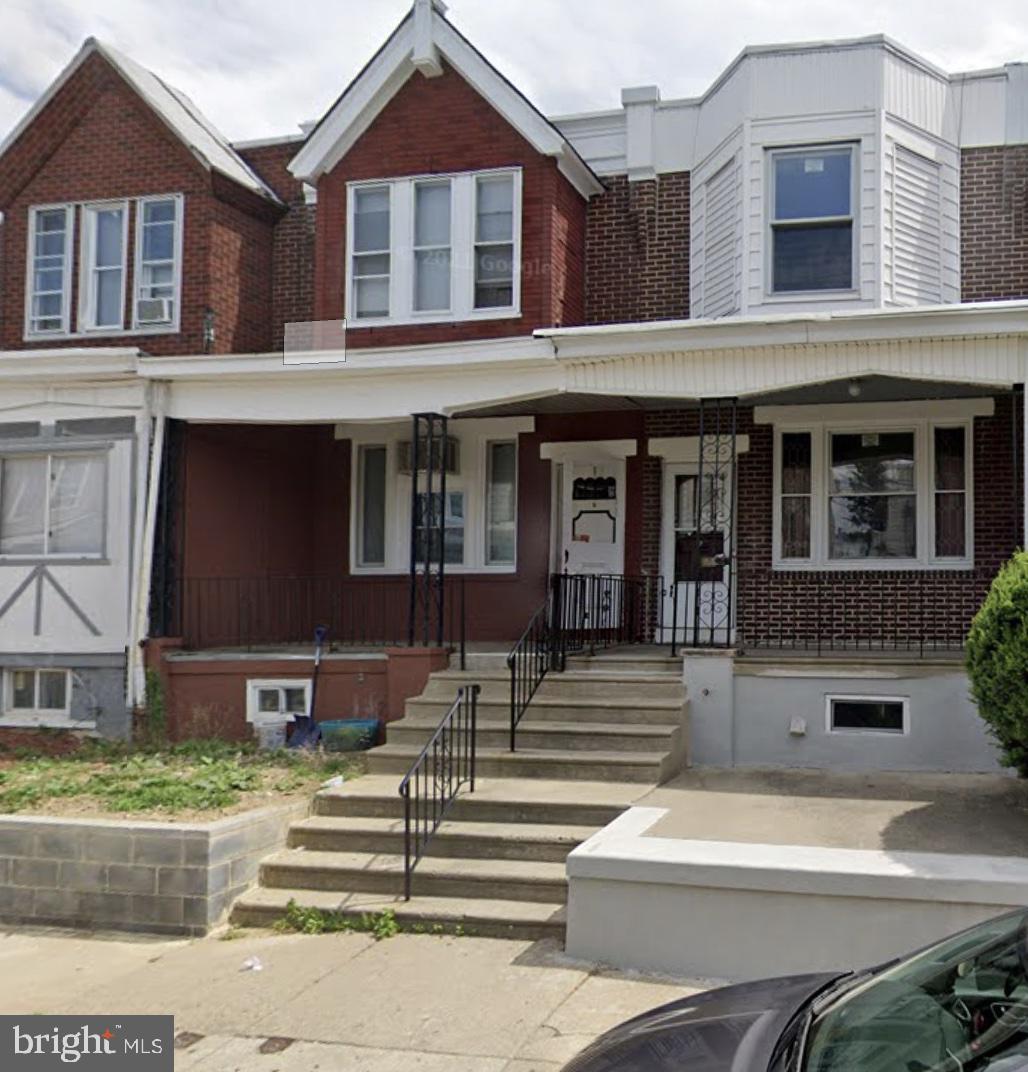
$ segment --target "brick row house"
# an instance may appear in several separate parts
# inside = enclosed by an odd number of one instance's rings
[[[245,735],[257,715],[306,704],[312,629],[325,623],[333,648],[319,690],[319,713],[395,717],[452,645],[511,647],[548,598],[580,599],[591,631],[669,648],[683,659],[691,700],[691,754],[697,763],[988,770],[996,760],[968,699],[959,648],[994,571],[1024,541],[1024,376],[1028,313],[1028,66],[949,75],[887,38],[746,48],[699,99],[662,100],[655,86],[623,90],[620,109],[546,118],[459,32],[441,4],[420,0],[321,120],[294,136],[231,146],[177,89],[92,40],[4,143],[0,159],[2,305],[0,309],[0,660],[5,674],[0,730],[54,724],[122,734],[145,695],[144,663],[161,679],[173,732]],[[345,322],[344,339],[298,353],[292,326]]]

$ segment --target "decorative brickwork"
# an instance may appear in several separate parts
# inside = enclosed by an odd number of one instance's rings
[[[689,314],[689,268],[690,174],[684,172],[663,174],[656,179],[629,183],[625,176],[605,180],[606,193],[589,201],[586,223],[586,323],[608,323],[688,318]]]
[[[414,73],[340,162],[319,181],[315,283],[315,316],[320,319],[340,319],[344,309],[347,185],[350,181],[517,166],[522,168],[521,316],[507,319],[476,320],[453,323],[356,328],[348,325],[348,346],[402,345],[523,335],[538,327],[579,322],[583,304],[580,244],[586,204],[559,171],[554,160],[540,154],[450,67],[442,75],[431,80]]]
[[[1028,297],[1028,145],[966,149],[961,152],[961,288],[963,301],[1010,299]]]

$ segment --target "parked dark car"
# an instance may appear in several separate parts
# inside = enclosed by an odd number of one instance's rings
[[[867,971],[805,975],[753,982],[698,994],[655,1009],[608,1031],[565,1066],[564,1072],[908,1072],[1017,1072],[1028,1069],[1028,911],[1020,910],[976,926],[914,954]]]

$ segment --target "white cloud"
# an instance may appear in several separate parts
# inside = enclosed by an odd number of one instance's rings
[[[827,4],[820,0],[726,0],[716,4],[683,0],[451,0],[450,17],[469,38],[542,109],[551,114],[616,107],[621,86],[658,83],[665,98],[700,94],[744,45],[886,33],[950,71],[992,66],[1028,57],[1028,25],[1021,0],[984,0],[970,12],[965,0],[876,0]],[[225,134],[238,139],[293,133],[301,120],[320,116],[379,46],[409,6],[407,0],[308,0],[301,8],[252,0],[160,0],[4,0],[0,23],[0,133],[8,130],[71,58],[86,36],[95,35],[118,47],[189,95]]]

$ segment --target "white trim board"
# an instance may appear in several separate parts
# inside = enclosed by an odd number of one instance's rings
[[[995,404],[992,396],[983,398],[867,403],[860,402],[817,405],[758,406],[754,408],[754,424],[781,424],[809,422],[850,424],[868,421],[889,420],[953,420],[994,416]]]

